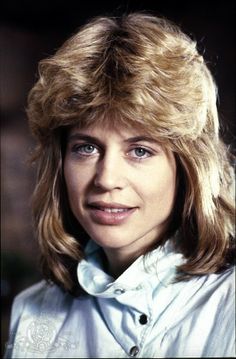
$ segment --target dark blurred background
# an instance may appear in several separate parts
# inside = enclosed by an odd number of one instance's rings
[[[54,53],[56,49],[86,21],[91,17],[102,14],[118,15],[124,12],[139,10],[145,10],[157,15],[165,16],[180,25],[184,31],[197,40],[199,49],[206,59],[219,87],[219,111],[223,126],[222,133],[226,142],[235,148],[235,66],[235,1],[214,2],[208,1],[177,1],[171,0],[117,1],[89,0],[83,1],[59,0],[55,1],[43,0],[29,1],[25,0],[17,1],[8,0],[1,5],[0,52],[0,58],[1,84],[0,88],[1,122],[1,234],[2,241],[1,262],[2,337],[1,342],[2,346],[1,357],[7,340],[10,310],[13,298],[17,293],[41,278],[38,268],[38,250],[31,223],[30,200],[33,189],[35,177],[35,169],[31,167],[27,163],[34,144],[28,131],[25,111],[27,94],[36,79],[38,61]]]

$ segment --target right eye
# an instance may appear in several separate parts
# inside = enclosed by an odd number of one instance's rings
[[[94,145],[90,144],[85,144],[81,145],[75,144],[77,145],[72,146],[72,152],[83,156],[88,156],[93,155],[98,153],[98,150]]]

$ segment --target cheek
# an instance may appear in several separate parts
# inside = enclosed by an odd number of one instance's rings
[[[153,181],[153,183],[151,187],[150,188],[150,184],[146,192],[146,197],[151,201],[155,200],[154,199],[154,198],[158,199],[158,202],[172,202],[174,198],[175,190],[175,182],[166,180],[155,180],[157,181]]]
[[[92,179],[92,175],[90,171],[83,168],[74,164],[69,161],[65,161],[64,168],[64,176],[68,195],[71,206],[72,207],[77,207],[79,201],[86,193],[88,187],[91,182]]]
[[[153,210],[154,207],[164,211],[165,209],[168,213],[172,208],[175,197],[176,181],[176,173],[175,166],[164,166],[163,170],[156,171],[149,175],[149,179],[143,180],[142,192],[143,194],[143,200],[149,203]]]
[[[78,175],[78,171],[71,165],[66,162],[65,161],[64,170],[64,175],[69,201],[72,208],[75,203],[77,197],[78,199],[79,192],[81,188],[80,178]]]

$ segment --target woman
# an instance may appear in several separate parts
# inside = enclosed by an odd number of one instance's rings
[[[18,295],[14,301],[11,323],[11,335],[7,346],[6,357],[54,357],[86,358],[97,357],[219,357],[234,356],[234,274],[232,265],[234,225],[233,177],[230,156],[219,136],[219,125],[216,104],[216,87],[209,71],[194,42],[176,26],[168,21],[147,14],[133,13],[119,18],[99,17],[92,20],[62,46],[54,56],[41,62],[39,79],[29,95],[28,113],[30,128],[37,141],[38,179],[33,202],[35,225],[41,249],[43,267],[46,279]]]

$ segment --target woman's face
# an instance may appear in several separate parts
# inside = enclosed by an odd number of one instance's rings
[[[117,130],[95,126],[90,128],[79,129],[75,127],[69,131],[64,164],[64,173],[70,205],[73,213],[90,237],[106,250],[123,250],[130,254],[141,253],[145,247],[150,245],[157,240],[164,227],[173,207],[175,194],[176,172],[176,165],[173,153],[167,152],[155,141],[136,130],[121,129]]]

